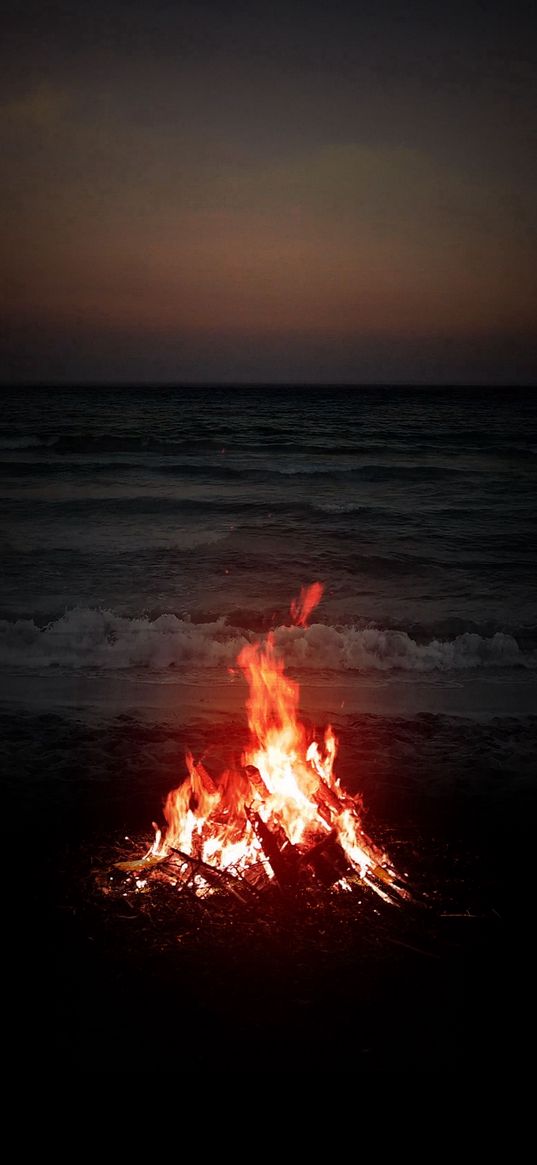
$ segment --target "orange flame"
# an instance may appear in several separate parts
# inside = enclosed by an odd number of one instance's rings
[[[277,876],[272,848],[288,863],[292,855],[294,867],[308,864],[308,856],[329,841],[337,842],[343,872],[338,872],[337,885],[349,889],[349,877],[357,876],[390,901],[389,889],[404,893],[394,882],[395,876],[386,856],[368,839],[361,826],[361,800],[344,791],[333,773],[338,741],[329,725],[320,744],[299,719],[299,685],[285,674],[283,659],[277,655],[273,635],[269,634],[265,640],[243,647],[237,661],[250,687],[246,705],[251,742],[241,758],[241,767],[226,770],[215,780],[188,751],[185,759],[189,777],[167,796],[164,812],[168,828],[163,839],[158,830],[146,860],[151,862],[176,850],[233,875],[251,876],[260,871],[265,879]],[[303,590],[291,609],[295,622],[302,626],[322,596],[322,584],[316,583]]]
[[[305,627],[310,614],[320,602],[324,591],[324,587],[320,582],[316,582],[307,587],[302,587],[298,600],[292,600],[290,610],[293,621],[296,625]]]

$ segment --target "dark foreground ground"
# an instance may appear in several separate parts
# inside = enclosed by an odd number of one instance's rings
[[[167,724],[141,724],[127,716],[92,725],[58,717],[3,714],[0,727],[5,832],[4,897],[7,962],[13,972],[13,989],[4,995],[4,1027],[13,1038],[13,1055],[23,1068],[114,1073],[136,1068],[156,1073],[171,1067],[179,1081],[202,1069],[213,1081],[230,1074],[237,1081],[265,1068],[332,1079],[339,1074],[468,1071],[504,1072],[531,1048],[535,794],[533,780],[537,718],[493,720],[487,724],[428,715],[405,719],[364,716],[337,726],[341,741],[339,771],[346,786],[365,795],[368,833],[386,849],[413,889],[413,902],[396,909],[365,893],[316,903],[271,901],[258,912],[219,896],[202,904],[175,900],[166,886],[135,895],[115,881],[107,894],[107,869],[117,856],[130,857],[139,838],[148,838],[167,789],[178,783],[186,743],[214,767],[243,745],[243,725],[230,722],[224,735],[201,721],[187,729]]]

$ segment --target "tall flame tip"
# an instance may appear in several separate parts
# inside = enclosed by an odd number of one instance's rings
[[[302,587],[298,598],[292,600],[290,610],[292,619],[296,626],[306,627],[308,619],[313,610],[317,607],[321,600],[324,590],[324,586],[321,582],[317,581],[308,586]]]

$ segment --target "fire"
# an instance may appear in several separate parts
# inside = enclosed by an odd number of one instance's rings
[[[299,685],[285,674],[283,658],[278,654],[272,633],[262,641],[244,647],[236,660],[248,684],[249,694],[246,704],[250,741],[238,767],[226,769],[216,780],[189,751],[186,756],[188,775],[179,787],[169,793],[164,809],[167,828],[163,836],[157,828],[152,848],[140,863],[124,863],[122,868],[141,869],[175,853],[200,862],[199,884],[205,885],[202,865],[249,880],[253,885],[275,879],[284,887],[295,883],[307,869],[336,887],[349,890],[354,879],[366,884],[392,902],[392,891],[405,896],[386,855],[370,842],[361,825],[362,806],[360,798],[344,792],[334,772],[338,739],[329,725],[321,742],[316,740],[299,718]],[[323,585],[315,583],[301,591],[300,599],[290,607],[294,623],[303,626],[323,595]]]

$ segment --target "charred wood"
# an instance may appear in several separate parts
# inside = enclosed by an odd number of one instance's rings
[[[320,881],[325,887],[329,887],[347,875],[351,868],[344,852],[337,839],[336,833],[334,830],[301,857],[301,863],[311,868]]]
[[[238,879],[224,870],[219,870],[211,866],[200,859],[172,847],[170,852],[180,858],[183,863],[188,863],[191,867],[190,880],[199,875],[210,884],[225,889],[234,896],[245,906],[248,902],[247,894],[242,892],[242,886],[246,887],[251,894],[256,891],[241,879],[241,889],[237,884]]]
[[[250,817],[262,846],[263,850],[281,889],[288,892],[295,887],[297,879],[297,855],[293,846],[288,841],[284,849],[281,849],[275,836],[257,812],[250,812]]]

